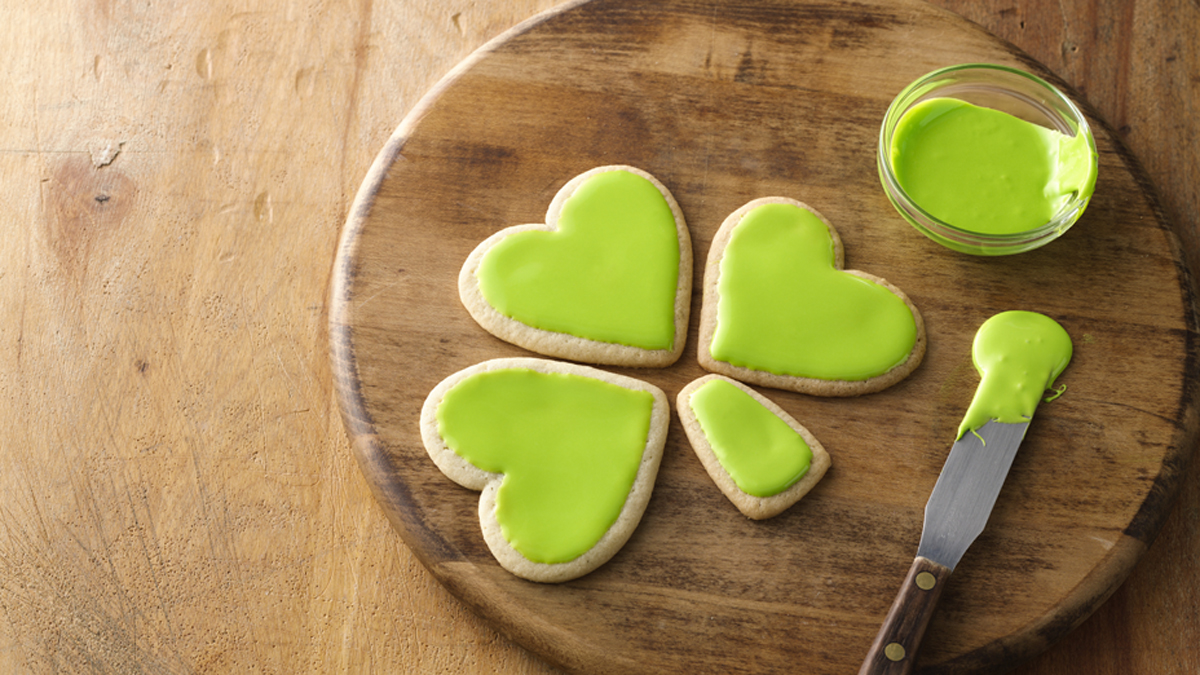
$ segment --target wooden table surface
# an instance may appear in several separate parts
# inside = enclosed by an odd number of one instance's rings
[[[0,672],[553,673],[552,669],[494,632],[437,585],[391,529],[354,461],[335,404],[327,347],[327,287],[334,250],[351,201],[377,151],[421,94],[474,47],[554,3],[550,0],[444,0],[136,3],[102,0],[35,5],[5,0],[0,120],[0,431]],[[1141,162],[1194,270],[1200,268],[1200,8],[1198,0],[936,0],[1017,45],[1076,88]],[[1080,629],[1016,672],[1030,674],[1196,673],[1200,666],[1200,465],[1194,462],[1158,538],[1124,585]]]

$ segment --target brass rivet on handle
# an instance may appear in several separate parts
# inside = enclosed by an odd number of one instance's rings
[[[884,652],[885,656],[891,661],[896,662],[903,660],[905,658],[906,652],[903,646],[898,643],[894,642],[889,644],[885,647]]]
[[[936,585],[936,577],[932,574],[928,572],[922,572],[917,575],[915,580],[916,584],[920,589],[928,591]]]

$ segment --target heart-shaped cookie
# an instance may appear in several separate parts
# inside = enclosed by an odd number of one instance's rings
[[[713,242],[706,266],[698,358],[703,368],[754,384],[825,396],[849,396],[878,391],[899,382],[916,368],[925,353],[924,325],[919,312],[903,292],[883,279],[857,270],[843,270],[842,244],[835,230],[821,215],[801,202],[776,197],[754,200],[731,214],[722,224]]]
[[[479,517],[486,543],[498,562],[513,574],[533,581],[561,582],[586,574],[608,560],[623,546],[639,522],[651,494],[664,447],[670,412],[664,393],[648,383],[584,366],[531,358],[494,359],[455,373],[436,386],[426,399],[421,416],[422,439],[431,458],[444,474],[464,487],[480,491]]]
[[[681,390],[677,398],[678,414],[694,451],[716,485],[743,514],[752,519],[766,519],[784,511],[810,491],[830,467],[830,457],[816,438],[778,405],[737,381],[718,375],[708,375],[692,382]]]
[[[691,240],[682,213],[668,190],[650,174],[629,166],[606,166],[590,170],[569,181],[552,200],[545,223],[509,227],[484,240],[468,257],[459,275],[460,298],[472,317],[485,329],[500,338],[540,354],[597,364],[654,367],[669,365],[679,358],[686,338],[692,278]]]

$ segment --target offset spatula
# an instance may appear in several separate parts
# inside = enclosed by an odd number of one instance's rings
[[[1069,337],[1060,324],[1038,313],[1013,311],[995,315],[981,326],[973,343],[973,360],[982,379],[926,507],[922,535],[915,559],[860,670],[859,675],[910,673],[923,634],[949,575],[984,528],[1040,398],[1067,365],[1073,352]]]

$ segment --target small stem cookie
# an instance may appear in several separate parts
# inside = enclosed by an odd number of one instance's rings
[[[677,408],[682,424],[696,454],[715,483],[732,503],[746,516],[753,519],[765,519],[779,514],[807,494],[823,476],[831,464],[830,457],[818,440],[804,427],[773,402],[739,382],[717,375],[708,375],[690,383],[677,396]]]

